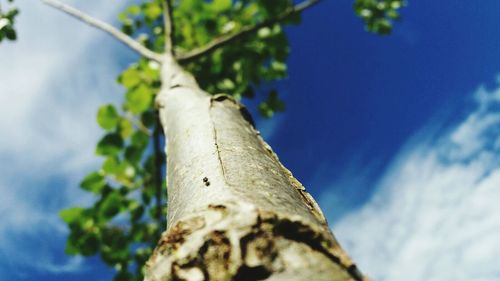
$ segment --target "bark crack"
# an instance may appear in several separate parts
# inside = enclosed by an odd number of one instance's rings
[[[213,141],[215,145],[217,156],[221,171],[224,182],[228,185],[230,184],[229,183],[227,179],[225,170],[218,142],[217,128],[213,118],[211,109],[213,105],[213,102],[216,101],[216,97],[210,99],[209,117],[212,125],[213,133]]]

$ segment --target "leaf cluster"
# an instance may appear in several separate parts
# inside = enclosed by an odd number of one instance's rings
[[[144,1],[143,3],[131,5],[119,14],[118,19],[122,25],[121,29],[125,34],[136,37],[137,40],[153,51],[160,53],[164,52],[164,45],[165,41],[163,19],[163,0],[153,0],[149,1]]]
[[[0,41],[1,43],[4,39],[9,40],[16,40],[17,38],[17,34],[14,28],[15,19],[19,12],[17,8],[10,7],[8,10],[4,11],[0,8]],[[12,0],[7,0],[7,2],[11,3],[14,1]]]
[[[391,34],[392,30],[392,22],[400,20],[400,15],[399,10],[407,3],[403,0],[355,0],[354,7],[355,13],[363,19],[368,31],[383,35]]]
[[[282,28],[282,24],[297,23],[299,19],[298,15],[286,21],[276,24],[270,27],[261,28],[256,34],[251,34],[231,44],[184,65],[196,78],[201,88],[212,94],[226,93],[238,99],[245,98],[257,98],[261,100],[260,106],[268,108],[268,113],[263,115],[267,117],[280,110],[274,107],[274,103],[269,103],[269,96],[273,93],[272,99],[278,99],[277,90],[269,89],[272,81],[285,78],[287,74],[286,60],[289,53],[288,40]],[[257,1],[241,0],[234,1],[226,0],[200,1],[196,0],[184,0],[174,2],[172,19],[175,25],[173,37],[175,53],[180,54],[202,47],[223,36],[240,32],[245,27],[251,26],[269,19],[293,6],[291,0]],[[137,38],[153,51],[162,52],[165,42],[161,0],[155,0],[136,5],[132,5],[119,15],[122,25],[122,31]],[[257,96],[256,92],[268,92],[267,95]]]
[[[138,63],[132,65],[119,76],[118,81],[126,89],[125,98],[120,109],[109,103],[100,107],[97,113],[97,123],[106,132],[96,146],[96,154],[104,158],[101,168],[88,174],[82,181],[79,187],[96,195],[95,204],[86,208],[75,207],[63,210],[60,214],[71,230],[66,247],[67,254],[88,256],[99,254],[104,262],[118,270],[114,280],[142,280],[144,265],[158,239],[165,223],[163,218],[167,215],[163,205],[158,205],[157,199],[158,189],[165,189],[165,183],[160,171],[164,169],[164,157],[154,149],[153,143],[159,135],[154,133],[158,128],[155,112],[152,105],[154,96],[159,91],[159,69],[158,64],[141,59]],[[160,202],[166,202],[164,194]]]
[[[286,60],[289,54],[289,46],[287,37],[283,30],[283,25],[291,22],[290,20],[259,29],[255,34],[251,34],[237,40],[233,43],[218,49],[208,55],[187,64],[186,68],[196,77],[201,87],[211,94],[225,93],[231,95],[237,99],[246,98],[257,98],[260,102],[260,107],[266,107],[268,112],[262,116],[269,117],[275,112],[281,111],[267,98],[271,96],[278,100],[278,92],[271,87],[271,82],[277,80],[285,78],[287,74]],[[174,14],[175,23],[180,22],[180,26],[176,31],[175,40],[179,42],[177,52],[183,52],[201,47],[213,40],[225,35],[240,32],[244,27],[251,26],[269,19],[291,7],[293,3],[287,0],[263,1],[242,1],[216,0],[209,2],[193,1],[182,1]],[[195,15],[189,7],[195,3],[203,12]],[[265,91],[269,94],[256,95]],[[295,23],[298,17],[294,17]]]

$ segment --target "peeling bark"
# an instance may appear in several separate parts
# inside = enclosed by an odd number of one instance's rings
[[[148,263],[148,268],[145,280],[345,280],[366,280],[335,240],[317,203],[304,188],[280,162],[276,155],[254,127],[249,114],[241,104],[226,95],[211,96],[200,90],[194,79],[173,61],[163,66],[163,88],[158,97],[157,102],[160,109],[160,116],[167,140],[168,226]]]

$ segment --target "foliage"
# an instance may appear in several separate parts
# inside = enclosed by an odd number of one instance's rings
[[[72,208],[61,211],[61,216],[68,225],[71,231],[67,242],[66,253],[88,256],[99,254],[103,261],[117,270],[116,280],[142,280],[142,267],[159,237],[164,221],[158,222],[159,217],[155,197],[158,188],[165,189],[165,182],[160,188],[154,183],[158,169],[164,170],[164,158],[158,168],[155,158],[161,154],[154,146],[155,131],[158,126],[152,101],[160,88],[159,64],[142,58],[136,63],[132,64],[118,77],[118,81],[126,90],[124,100],[120,107],[110,104],[102,105],[97,112],[97,122],[106,133],[96,146],[96,154],[104,158],[101,168],[90,173],[81,183],[82,190],[94,193],[97,199],[93,206],[85,208]],[[225,92],[239,99],[243,97],[251,98],[260,85],[286,76],[286,58],[288,54],[288,43],[282,27],[278,24],[270,28],[264,28],[257,33],[188,64],[186,68],[194,74],[202,88],[213,94]],[[287,0],[272,1],[238,1],[222,0],[206,1],[184,0],[174,7],[176,52],[185,52],[204,45],[221,34],[240,31],[241,27],[259,22],[291,4]],[[135,37],[152,50],[162,53],[164,44],[162,9],[162,1],[156,0],[130,6],[119,15],[122,31]],[[262,103],[265,107],[264,115],[271,116],[273,112],[284,110],[276,91],[272,91]],[[162,205],[161,216],[165,218],[166,212]]]
[[[9,40],[16,40],[17,36],[16,32],[14,28],[15,18],[18,14],[18,9],[12,7],[5,11],[0,8],[0,41],[1,43],[4,39]],[[12,0],[7,0],[10,4],[14,1]]]
[[[159,88],[159,70],[157,64],[142,59],[137,63],[132,65],[119,76],[118,80],[126,89],[125,99],[119,110],[112,103],[101,106],[97,113],[97,122],[106,133],[96,145],[96,154],[104,158],[101,168],[85,177],[79,186],[84,190],[94,193],[97,199],[93,206],[86,208],[72,208],[61,211],[61,216],[70,228],[71,232],[67,242],[66,252],[70,254],[93,255],[99,253],[103,261],[117,270],[116,280],[142,280],[142,266],[150,254],[164,226],[165,208],[157,203],[155,196],[158,188],[165,189],[162,173],[164,160],[160,152],[156,150],[153,144],[157,127],[155,113],[152,104],[153,98]],[[160,165],[156,165],[156,157],[160,157],[159,161]],[[161,198],[160,203],[164,203],[166,198]]]
[[[141,58],[121,73],[117,80],[125,89],[124,101],[119,107],[109,104],[101,106],[97,113],[97,122],[105,132],[96,147],[96,154],[104,158],[101,168],[92,172],[83,179],[80,188],[96,195],[96,202],[87,208],[76,207],[63,210],[60,214],[71,230],[66,247],[67,254],[89,256],[99,254],[104,262],[117,270],[115,280],[142,280],[144,265],[164,228],[166,211],[164,204],[166,197],[164,177],[165,160],[161,153],[160,145],[163,141],[153,103],[161,85],[158,63]],[[186,62],[184,67],[194,75],[201,87],[211,94],[225,93],[237,98],[256,98],[261,101],[258,109],[263,116],[268,117],[285,109],[277,91],[271,87],[271,81],[284,78],[287,74],[286,60],[289,53],[288,41],[282,25],[296,23],[300,20],[297,15],[271,26],[259,29],[256,33],[250,34],[193,61]],[[273,17],[293,5],[292,0],[213,0],[209,1],[183,0],[175,1],[173,13],[174,29],[174,53],[181,54],[202,47],[220,36],[240,32],[242,28],[256,24]],[[134,37],[149,49],[161,53],[164,48],[163,0],[150,0],[130,6],[119,15],[123,32]],[[385,33],[375,18],[387,17],[385,13],[366,22],[369,30]],[[358,0],[355,5],[371,10],[372,1]],[[255,95],[264,89],[272,89],[265,94]]]
[[[354,7],[356,14],[362,18],[366,24],[366,28],[368,31],[383,35],[390,34],[392,31],[392,22],[400,19],[399,9],[405,5],[405,0],[355,0]]]

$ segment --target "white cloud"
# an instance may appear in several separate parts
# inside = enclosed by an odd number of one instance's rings
[[[0,261],[10,260],[8,264],[0,263],[1,275],[20,266],[30,266],[42,271],[59,272],[76,270],[81,264],[80,258],[55,262],[54,251],[62,251],[66,230],[57,216],[59,207],[87,202],[90,198],[85,196],[76,189],[78,180],[98,162],[93,154],[95,144],[102,133],[95,123],[95,112],[100,104],[118,99],[123,92],[114,81],[120,69],[116,60],[116,53],[126,49],[105,35],[37,1],[17,1],[21,11],[16,23],[19,40],[13,43],[3,42],[0,46],[0,165],[0,212],[2,216],[0,223]],[[79,1],[74,4],[100,18],[112,21],[125,3],[118,4],[113,1]],[[24,240],[40,241],[42,246],[28,248]]]
[[[500,276],[500,167],[500,111],[500,88],[490,92],[481,87],[476,94],[477,108],[455,127],[443,132],[426,130],[406,146],[379,182],[373,198],[359,210],[351,213],[334,226],[334,230],[340,241],[358,263],[361,269],[375,280],[438,281],[499,280]]]

